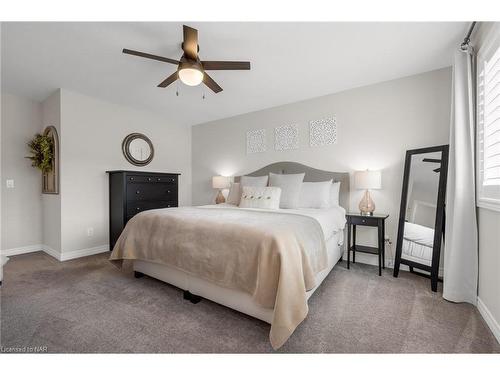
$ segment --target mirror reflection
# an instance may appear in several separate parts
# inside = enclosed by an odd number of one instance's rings
[[[410,171],[408,181],[408,188],[403,239],[402,258],[412,260],[430,266],[432,261],[434,234],[434,228],[436,219],[437,205],[436,207],[439,187],[439,181],[442,153],[440,152],[431,152],[433,153],[415,154],[411,156]]]
[[[144,166],[150,163],[154,156],[154,150],[153,145],[151,141],[148,137],[143,134],[139,133],[131,133],[125,137],[122,143],[122,151],[124,156],[128,162],[134,165],[139,166]]]
[[[439,280],[439,266],[441,262],[441,248],[444,243],[445,211],[446,188],[449,150],[449,145],[440,145],[406,151],[397,239],[393,277],[398,277],[400,266],[404,265],[409,267],[410,272],[430,278],[432,291],[437,291],[437,284]]]
[[[140,138],[136,138],[129,143],[129,152],[133,158],[140,161],[144,161],[147,160],[151,153],[151,149],[148,144],[145,140]]]

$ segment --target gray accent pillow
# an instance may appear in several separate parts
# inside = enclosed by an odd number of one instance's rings
[[[305,173],[295,174],[279,174],[269,173],[269,186],[281,187],[281,191],[280,208],[298,208],[299,204],[299,200],[301,188]]]
[[[247,186],[262,187],[266,187],[268,183],[268,177],[267,175],[265,176],[256,176],[258,177],[250,176],[241,176],[240,181],[240,186],[242,187]]]

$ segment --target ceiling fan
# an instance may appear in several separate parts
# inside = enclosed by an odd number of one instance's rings
[[[250,62],[240,61],[201,61],[199,57],[198,32],[196,29],[183,25],[183,42],[181,46],[184,53],[179,60],[172,59],[147,53],[137,51],[128,49],[123,49],[123,53],[151,59],[177,65],[177,71],[161,82],[158,86],[164,88],[179,79],[185,84],[190,86],[194,86],[198,85],[202,82],[217,94],[223,90],[206,72],[206,70],[250,70]]]

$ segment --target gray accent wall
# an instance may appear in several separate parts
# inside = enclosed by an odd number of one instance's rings
[[[212,203],[215,195],[210,182],[212,176],[221,174],[233,176],[244,175],[272,163],[282,161],[292,161],[323,170],[341,172],[368,169],[382,169],[382,189],[372,193],[378,211],[390,214],[387,224],[387,234],[395,244],[405,152],[409,149],[448,143],[449,133],[451,86],[451,68],[437,70],[325,96],[198,125],[192,128],[193,205]],[[309,121],[333,115],[337,118],[337,144],[320,147],[309,147]],[[274,151],[274,127],[296,123],[299,127],[299,148],[294,150]],[[266,128],[267,152],[246,155],[246,131]],[[375,244],[376,233],[366,228],[358,228],[360,243]],[[351,189],[350,208],[356,211],[363,192]],[[394,251],[394,245],[388,248],[388,259]]]

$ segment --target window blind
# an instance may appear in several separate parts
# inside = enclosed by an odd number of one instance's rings
[[[490,208],[500,209],[500,43],[495,43],[488,51],[478,56],[477,97],[477,143],[478,173],[478,206],[482,203]]]
[[[500,185],[500,49],[498,49],[490,60],[484,62],[483,70],[480,74],[482,81],[480,88],[479,108],[480,114],[479,119],[480,133],[482,137],[483,153],[482,173],[483,175],[483,185]]]

